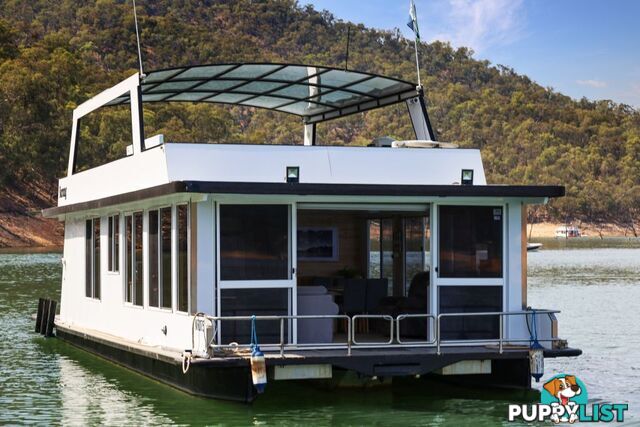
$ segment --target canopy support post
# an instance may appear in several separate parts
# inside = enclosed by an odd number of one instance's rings
[[[314,123],[310,124],[305,124],[304,127],[304,145],[307,146],[315,146],[316,144],[316,125],[317,124]]]
[[[406,103],[416,137],[417,140],[436,141],[436,137],[431,125],[427,111],[422,87],[418,86],[417,89],[417,96],[406,100]]]

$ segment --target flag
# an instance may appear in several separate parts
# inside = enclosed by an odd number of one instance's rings
[[[410,5],[410,19],[408,23],[407,24],[410,29],[414,32],[417,41],[420,41],[419,26],[418,28],[417,15],[414,0],[411,0]]]

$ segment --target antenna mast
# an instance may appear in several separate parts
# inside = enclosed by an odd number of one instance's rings
[[[349,50],[350,44],[350,31],[351,27],[349,23],[347,26],[347,39],[346,48],[345,67],[345,71],[348,71]]]
[[[137,47],[139,63],[140,77],[141,79],[145,77],[144,70],[143,72],[143,67],[141,49],[139,32],[137,16],[136,9],[136,5],[135,0],[132,0],[135,25],[136,36],[137,42]]]

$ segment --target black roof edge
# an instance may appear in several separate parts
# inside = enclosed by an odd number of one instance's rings
[[[41,213],[46,217],[55,217],[59,215],[93,209],[97,209],[162,196],[179,193],[249,194],[266,195],[315,195],[319,196],[332,195],[363,196],[448,197],[521,197],[525,198],[560,197],[565,196],[565,187],[552,185],[535,186],[517,185],[406,185],[384,184],[334,184],[312,183],[268,183],[201,181],[177,181],[149,188],[90,201],[45,209]]]

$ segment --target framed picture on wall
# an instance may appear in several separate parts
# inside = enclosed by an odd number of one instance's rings
[[[339,246],[338,231],[336,227],[303,227],[298,229],[297,234],[297,256],[298,260],[307,261],[338,261],[338,250]]]

